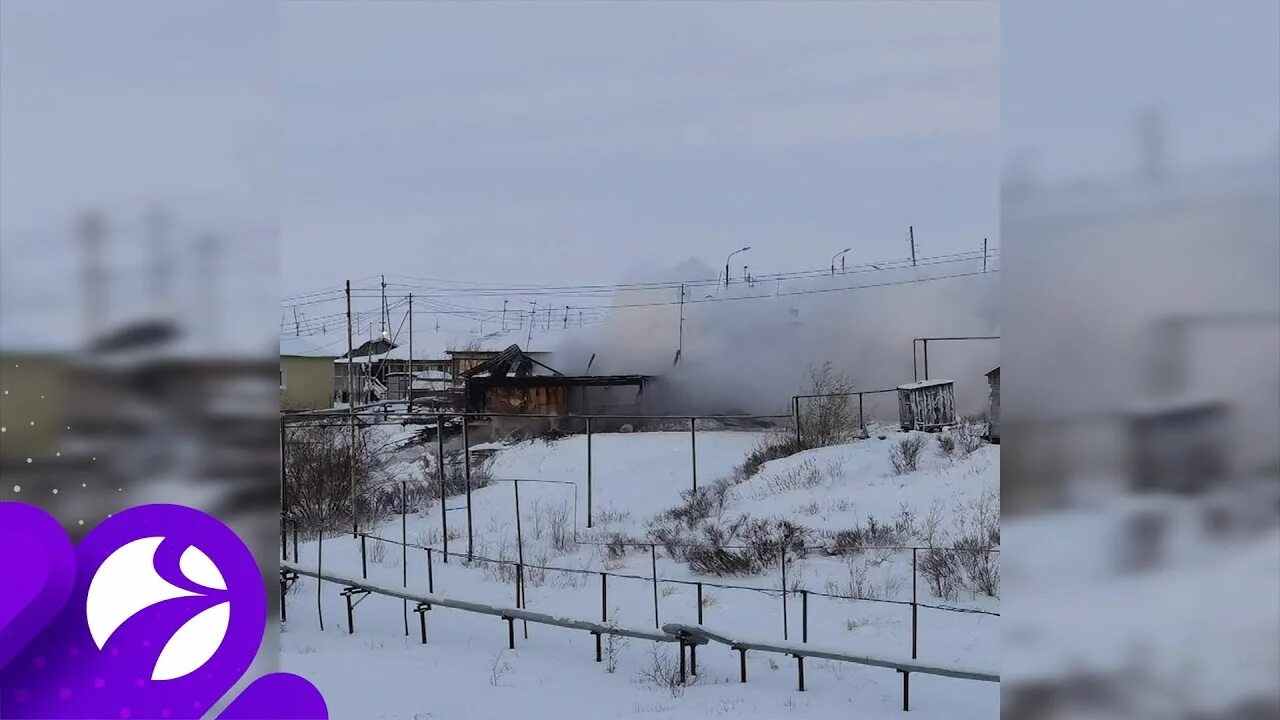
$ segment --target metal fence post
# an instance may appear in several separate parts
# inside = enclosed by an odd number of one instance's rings
[[[865,436],[867,435],[863,399],[863,392],[858,392],[859,414],[861,433]]]
[[[802,643],[808,643],[808,590],[801,590],[802,604]]]
[[[591,417],[585,417],[587,459],[586,465],[587,479],[587,528],[592,528],[592,522],[593,489],[592,478],[592,426]]]
[[[442,559],[447,565],[449,556],[448,551],[448,540],[446,497],[447,499],[446,479],[444,467],[445,462],[444,451],[444,418],[443,414],[437,414],[437,472],[440,489],[443,552]]]
[[[703,584],[697,581],[696,586],[697,616],[697,622],[700,627],[703,623]],[[693,675],[697,676],[697,644],[693,642],[690,646],[690,657],[691,671]]]
[[[472,488],[467,417],[462,415],[462,432],[464,475],[466,488],[467,516],[468,556],[469,563],[474,557],[474,545],[472,499]]]
[[[793,414],[795,425],[795,436],[797,449],[802,448],[801,418],[800,417],[800,398],[797,396],[793,396]]]
[[[786,557],[785,546],[781,548],[781,553],[782,599],[784,641],[789,639],[788,634],[787,586],[786,583]]]
[[[912,615],[912,659],[917,659],[918,623],[917,580],[917,548],[912,547],[912,554],[913,581],[912,586],[912,601],[911,605]],[[906,696],[905,692],[906,684],[906,675],[904,672],[904,708],[905,710]]]
[[[434,594],[433,562],[433,557],[432,559],[433,550],[429,546],[426,550],[427,554],[428,586],[428,592]]]
[[[692,489],[695,494],[698,488],[697,475],[697,457],[696,434],[696,418],[690,417],[690,424],[691,456]]]
[[[367,579],[367,559],[366,542],[367,536],[362,532],[359,536],[360,540],[360,549],[362,572],[362,578]]]
[[[323,573],[323,528],[318,531],[317,554],[317,576],[316,580],[317,590],[316,596],[319,625],[321,631],[324,632],[324,625],[321,590],[323,581],[322,579]]]
[[[651,543],[651,555],[653,578],[654,617],[655,621],[655,628],[660,628],[659,611],[659,598],[657,574],[656,561],[656,545]]]
[[[407,560],[407,484],[402,480],[401,485],[402,545],[402,587],[407,590],[407,569],[408,565]],[[409,628],[407,612],[407,599],[402,599],[404,624],[404,631],[406,638],[409,634]]]

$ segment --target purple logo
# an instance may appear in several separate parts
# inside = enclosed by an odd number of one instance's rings
[[[266,621],[266,593],[260,570],[243,542],[221,522],[197,510],[173,505],[140,506],[111,517],[92,531],[74,550],[58,523],[42,511],[20,503],[0,503],[0,632],[0,718],[198,718],[204,716],[249,669],[261,643]],[[309,682],[289,674],[271,674],[257,679],[218,716],[232,720],[328,717],[322,697]]]

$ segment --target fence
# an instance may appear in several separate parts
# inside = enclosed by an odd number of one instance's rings
[[[511,584],[515,608],[528,609],[528,573],[559,573],[581,577],[598,577],[600,581],[601,622],[608,622],[609,609],[608,598],[611,581],[640,581],[652,586],[652,612],[654,628],[661,628],[664,615],[660,588],[666,584],[695,588],[694,614],[700,624],[705,617],[704,589],[747,592],[779,599],[783,641],[791,639],[792,621],[789,603],[799,599],[801,638],[807,643],[811,616],[811,599],[874,603],[901,608],[910,613],[910,657],[918,658],[920,639],[920,610],[997,617],[999,613],[991,610],[930,603],[920,600],[918,559],[937,555],[954,557],[966,553],[976,553],[988,558],[999,549],[934,548],[905,546],[861,548],[867,551],[911,552],[912,574],[910,600],[867,596],[802,588],[787,583],[788,568],[808,553],[826,551],[826,546],[808,546],[785,548],[779,554],[780,586],[762,587],[713,581],[663,577],[658,572],[659,543],[629,543],[631,547],[648,550],[651,570],[649,575],[559,566],[525,561],[522,549],[517,559],[497,558],[448,551],[439,547],[409,542],[406,535],[406,515],[402,515],[402,537],[398,540],[361,532],[352,538],[358,545],[362,580],[368,580],[371,542],[401,549],[402,586],[408,589],[409,550],[425,553],[427,591],[434,594],[438,586],[436,560],[446,563],[451,556],[467,568],[479,566],[498,568],[493,577]],[[317,535],[316,550],[317,566],[324,560],[324,532]],[[302,563],[296,527],[293,533],[293,564]],[[347,537],[346,531],[332,531],[339,537]],[[726,546],[727,549],[749,549],[745,546]],[[405,633],[409,633],[406,608]]]
[[[897,388],[861,391],[854,391],[839,393],[823,393],[796,395],[792,396],[792,414],[794,426],[796,444],[798,448],[806,448],[805,427],[805,413],[802,401],[817,401],[821,402],[829,398],[857,398],[857,412],[859,433],[863,437],[867,437],[867,425],[865,403],[865,396],[892,393],[896,396]],[[849,409],[841,407],[838,412],[843,415]],[[810,437],[810,441],[817,439]]]
[[[942,665],[848,652],[841,650],[808,645],[807,629],[802,643],[781,644],[736,638],[704,628],[700,611],[697,626],[675,623],[666,624],[654,631],[621,626],[604,618],[598,623],[532,612],[518,606],[514,608],[460,600],[437,594],[432,589],[424,595],[377,584],[324,572],[320,564],[314,569],[296,564],[281,563],[281,620],[287,621],[287,589],[302,574],[317,580],[317,607],[323,629],[323,612],[320,602],[323,583],[328,582],[344,585],[341,595],[345,598],[349,633],[354,633],[354,611],[359,600],[371,593],[402,599],[406,608],[409,601],[416,602],[415,612],[419,615],[422,644],[427,644],[426,612],[437,606],[499,617],[507,623],[508,647],[513,650],[516,644],[515,621],[520,619],[526,626],[530,622],[590,632],[595,638],[595,662],[603,662],[601,636],[612,635],[661,642],[674,642],[679,644],[679,683],[687,683],[687,671],[697,674],[697,646],[711,642],[721,643],[740,653],[740,682],[747,682],[746,652],[753,650],[791,655],[797,660],[798,690],[805,691],[804,658],[809,657],[894,669],[903,676],[903,711],[909,710],[909,675],[917,673],[998,683],[999,675],[992,671],[955,665]],[[409,631],[406,614],[405,635]],[[685,649],[689,650],[687,667]]]

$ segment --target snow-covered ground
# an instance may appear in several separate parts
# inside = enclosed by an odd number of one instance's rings
[[[796,692],[795,660],[777,654],[749,653],[749,683],[739,684],[737,653],[714,644],[699,652],[699,679],[677,696],[640,678],[656,652],[675,657],[675,648],[632,639],[620,649],[615,673],[594,662],[594,638],[586,633],[532,624],[513,652],[506,649],[506,625],[497,618],[439,608],[428,613],[429,645],[420,645],[417,617],[398,600],[369,595],[356,609],[356,633],[348,636],[341,588],[325,585],[321,594],[326,630],[319,629],[315,583],[304,579],[289,596],[289,619],[281,634],[283,667],[311,679],[322,689],[336,718],[443,718],[627,716],[691,717],[885,717],[901,713],[901,679],[891,670],[812,660],[806,663],[806,692]],[[611,536],[644,540],[652,517],[680,502],[679,492],[692,484],[688,432],[603,433],[593,437],[593,528],[586,529],[586,437],[503,445],[491,459],[492,483],[472,493],[476,556],[512,561],[516,554],[514,479],[518,477],[525,562],[586,572],[526,571],[527,608],[588,620],[601,619],[601,571],[640,578],[608,577],[608,619],[624,626],[654,627],[651,556],[647,546],[613,558],[598,543]],[[998,448],[983,446],[967,457],[942,457],[932,436],[917,471],[895,476],[888,455],[901,433],[882,429],[884,436],[776,459],[730,490],[723,514],[788,519],[821,533],[909,518],[902,545],[920,544],[928,531],[939,541],[955,536],[977,507],[998,498]],[[823,593],[910,601],[912,590],[910,550],[832,557],[818,550],[788,561],[787,587],[809,590],[809,640],[815,644],[909,659],[912,613],[908,605],[820,597]],[[658,547],[658,578],[704,582],[704,624],[713,629],[754,639],[784,639],[780,569],[748,577],[700,577]],[[919,611],[919,659],[993,669],[998,666],[998,617],[925,609]],[[918,717],[994,717],[999,709],[997,684],[919,675],[912,680],[912,713]],[[514,583],[497,565],[454,558],[446,566],[436,552],[432,569],[436,593],[511,607],[515,601]],[[701,486],[730,475],[765,434],[745,431],[698,431],[698,481]],[[398,585],[407,566],[409,588],[427,590],[427,551],[369,540],[369,578]],[[441,510],[436,505],[388,519],[369,532],[380,537],[441,548]],[[659,622],[697,622],[696,588],[690,584],[659,582]],[[356,577],[361,573],[360,544],[348,534],[324,539],[325,571]],[[922,603],[999,611],[997,599],[965,592],[950,599],[934,597],[923,577],[916,588]],[[451,553],[467,552],[465,496],[452,496],[447,501]],[[397,451],[394,476],[421,481],[420,447]],[[801,598],[788,598],[787,636],[800,640]],[[315,565],[319,543],[303,542],[299,562]],[[727,589],[713,584],[743,585],[761,590]]]

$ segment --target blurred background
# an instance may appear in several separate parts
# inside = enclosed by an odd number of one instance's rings
[[[1280,718],[1280,244],[1280,4],[1265,0],[1216,6],[1185,2],[1008,3],[1002,6],[1004,317],[1003,503],[1005,513],[1003,711],[1010,718]]]
[[[76,540],[114,512],[149,502],[174,502],[202,508],[230,524],[250,544],[273,588],[279,468],[277,398],[275,167],[278,130],[274,123],[275,6],[266,2],[138,2],[82,3],[6,0],[0,4],[0,394],[0,500],[20,500],[49,510]],[[264,670],[275,664],[274,632],[260,655]]]

